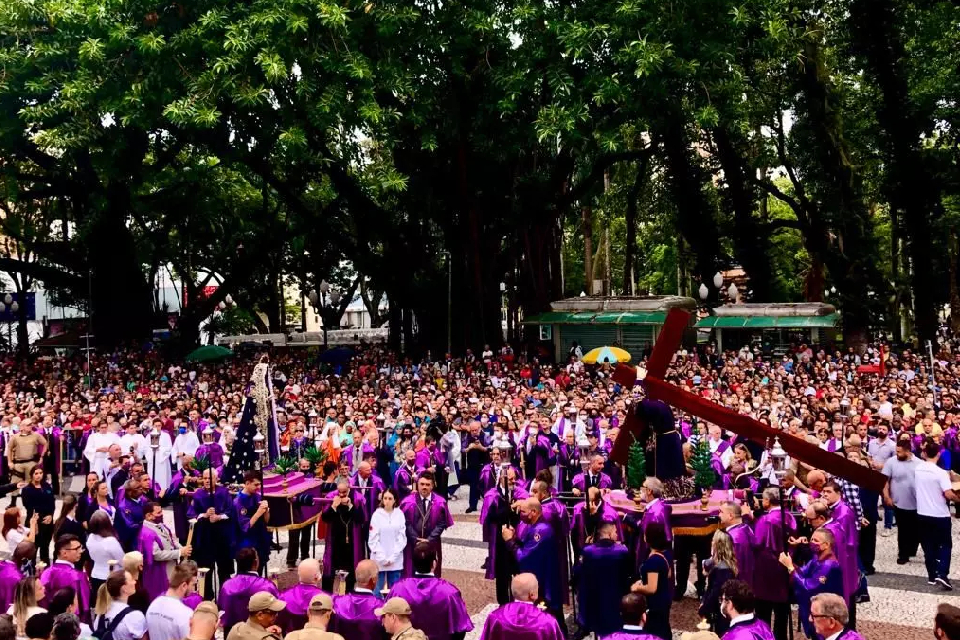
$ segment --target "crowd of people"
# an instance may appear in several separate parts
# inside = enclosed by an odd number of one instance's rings
[[[889,480],[881,494],[796,460],[781,474],[760,445],[692,416],[672,413],[679,480],[692,475],[693,450],[706,440],[717,472],[716,488],[731,490],[709,532],[692,535],[673,530],[668,476],[658,463],[635,496],[636,509],[616,509],[609,497],[624,488],[625,470],[609,456],[629,416],[647,404],[642,383],[622,387],[607,368],[585,365],[576,346],[564,363],[549,363],[509,348],[414,360],[372,346],[332,369],[307,351],[281,350],[269,353],[279,449],[297,460],[301,472],[320,480],[320,493],[300,493],[290,501],[319,507],[318,519],[291,525],[285,563],[297,571],[298,584],[281,592],[265,570],[274,547],[262,472],[247,469],[238,487],[220,481],[241,424],[253,357],[187,366],[148,348],[94,354],[89,373],[80,358],[58,357],[2,364],[4,466],[11,482],[0,491],[16,495],[2,518],[10,559],[0,563],[0,607],[7,609],[18,637],[175,640],[202,640],[221,627],[228,640],[289,636],[307,638],[461,638],[474,627],[458,589],[443,579],[443,531],[454,524],[447,500],[467,500],[466,513],[478,512],[488,550],[484,575],[495,582],[498,608],[484,623],[485,639],[568,637],[565,606],[576,605],[576,633],[616,638],[640,635],[671,639],[671,604],[688,593],[691,564],[705,635],[786,639],[791,604],[798,605],[802,630],[808,638],[856,639],[856,604],[868,598],[877,536],[897,534],[898,564],[910,563],[922,548],[929,584],[950,591],[952,471],[960,470],[960,343],[946,335],[932,362],[913,350],[827,351],[802,345],[778,355],[759,345],[720,353],[710,344],[677,353],[666,379],[695,394],[883,473]],[[82,493],[65,495],[57,513],[58,478],[70,463],[86,474]],[[957,640],[960,611],[945,606],[937,617],[937,636]],[[324,540],[322,561],[311,557],[315,526]]]

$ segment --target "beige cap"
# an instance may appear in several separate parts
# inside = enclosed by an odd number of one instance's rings
[[[210,601],[204,601],[199,604],[195,610],[195,612],[200,613],[205,613],[210,614],[215,616],[219,616],[219,611],[217,606],[214,602]]]
[[[685,632],[681,634],[681,640],[719,640],[718,636],[715,632],[701,630],[696,632]]]
[[[281,611],[286,607],[286,603],[278,599],[268,592],[262,591],[256,593],[250,597],[248,605],[248,611],[252,613],[268,610],[275,612]]]
[[[408,603],[403,597],[391,597],[385,602],[383,606],[374,610],[375,615],[379,617],[383,616],[385,614],[392,614],[409,616],[412,612]]]
[[[309,603],[309,611],[318,612],[329,611],[333,611],[333,602],[331,596],[321,593],[312,597]]]

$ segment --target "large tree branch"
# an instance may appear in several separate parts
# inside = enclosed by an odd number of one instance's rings
[[[642,148],[643,149],[609,153],[603,155],[594,162],[589,173],[566,193],[561,204],[565,206],[577,201],[585,195],[597,182],[603,178],[604,174],[609,168],[618,163],[643,159],[649,151],[649,145]]]
[[[47,285],[69,289],[76,289],[84,286],[85,278],[65,272],[61,269],[33,261],[29,262],[7,257],[0,257],[0,271],[22,274],[43,282]]]

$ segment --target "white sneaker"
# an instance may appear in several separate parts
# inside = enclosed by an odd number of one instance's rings
[[[892,535],[893,531],[892,529],[884,528],[883,528],[880,535],[883,537],[889,537]]]

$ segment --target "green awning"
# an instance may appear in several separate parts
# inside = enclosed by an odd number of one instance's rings
[[[766,316],[745,317],[744,328],[758,328],[762,329],[767,328],[774,328],[777,326],[778,318]]]
[[[546,312],[525,318],[521,323],[525,325],[541,325],[558,324],[562,325],[579,324],[606,325],[662,325],[665,321],[666,313],[660,312],[608,312]]]
[[[666,317],[666,313],[660,312],[649,312],[645,313],[627,312],[620,315],[617,324],[655,324],[662,325],[665,321]]]
[[[777,328],[832,328],[838,326],[840,322],[840,316],[838,312],[823,316],[806,316],[777,318]]]
[[[709,316],[700,320],[695,326],[699,329],[710,329],[714,328],[729,329],[820,328],[832,328],[838,326],[840,318],[838,312],[824,316],[786,316],[782,317],[764,316]]]

